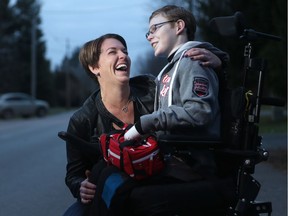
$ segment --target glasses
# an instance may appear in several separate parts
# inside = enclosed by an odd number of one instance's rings
[[[150,34],[154,34],[159,28],[166,24],[172,22],[176,22],[173,20],[169,20],[171,21],[167,21],[152,25],[149,30],[146,34],[146,36],[145,34],[146,38],[148,38]]]

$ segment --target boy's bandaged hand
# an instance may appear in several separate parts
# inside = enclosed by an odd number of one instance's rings
[[[124,135],[124,139],[127,140],[135,140],[141,137],[142,134],[143,136],[143,132],[141,127],[141,123],[139,122],[138,122],[128,130]]]
[[[133,140],[138,139],[141,135],[137,130],[135,126],[135,125],[131,127],[124,135],[124,139],[127,140]]]

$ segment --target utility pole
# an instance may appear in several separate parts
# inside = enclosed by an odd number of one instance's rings
[[[70,91],[71,93],[70,80],[70,66],[68,60],[68,58],[70,50],[70,44],[69,39],[66,39],[66,56],[65,69],[66,89],[66,107],[68,110],[71,106],[71,96]]]
[[[36,90],[37,82],[36,65],[36,17],[33,17],[32,19],[31,36],[31,97],[32,95],[35,99],[36,97]]]

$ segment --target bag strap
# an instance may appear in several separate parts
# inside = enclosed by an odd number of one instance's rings
[[[119,146],[122,151],[124,149],[124,147],[131,146],[135,146],[136,143],[139,143],[135,140],[125,140],[124,142],[120,143],[120,144]]]
[[[119,145],[121,150],[125,147],[130,146],[134,146],[138,144],[142,144],[146,143],[146,141],[150,138],[154,137],[156,141],[156,139],[155,136],[151,134],[147,134],[143,136],[141,137],[143,138],[136,140],[126,140],[123,142],[118,142],[121,144]],[[119,137],[120,139],[120,136]]]
[[[137,142],[136,140],[124,140],[124,136],[125,132],[130,129],[133,125],[130,125],[124,124],[124,126],[122,130],[121,129],[119,130],[114,130],[108,133],[107,132],[107,137],[112,137],[110,136],[118,134],[117,141],[119,142],[119,146],[122,151],[124,147],[128,146],[132,146],[136,144]],[[124,141],[121,141],[122,138]]]

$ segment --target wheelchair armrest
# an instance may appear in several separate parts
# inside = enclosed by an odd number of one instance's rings
[[[76,146],[77,147],[83,150],[86,150],[87,152],[91,151],[92,152],[101,153],[101,152],[99,144],[95,144],[88,142],[81,138],[65,131],[61,131],[59,132],[58,133],[58,137],[67,142],[69,142]]]
[[[242,150],[232,149],[225,148],[217,150],[217,151],[223,154],[229,155],[244,159],[253,159],[259,162],[268,160],[269,154],[270,153],[266,150],[262,148],[258,148],[260,149],[254,151],[252,150]]]
[[[214,150],[218,153],[229,155],[244,159],[246,158],[255,159],[258,161],[264,161],[268,159],[269,153],[265,149],[259,148],[255,151],[251,150],[233,149],[225,146],[222,140],[218,138],[212,138],[214,137],[204,139],[201,137],[177,135],[160,135],[158,138],[158,145],[164,149],[169,149],[169,151],[178,151],[190,149],[207,149]]]
[[[195,137],[179,135],[160,135],[158,138],[158,142],[160,146],[163,146],[171,148],[181,149],[185,148],[206,149],[212,149],[221,147],[223,143],[222,142],[219,138],[211,138]]]

